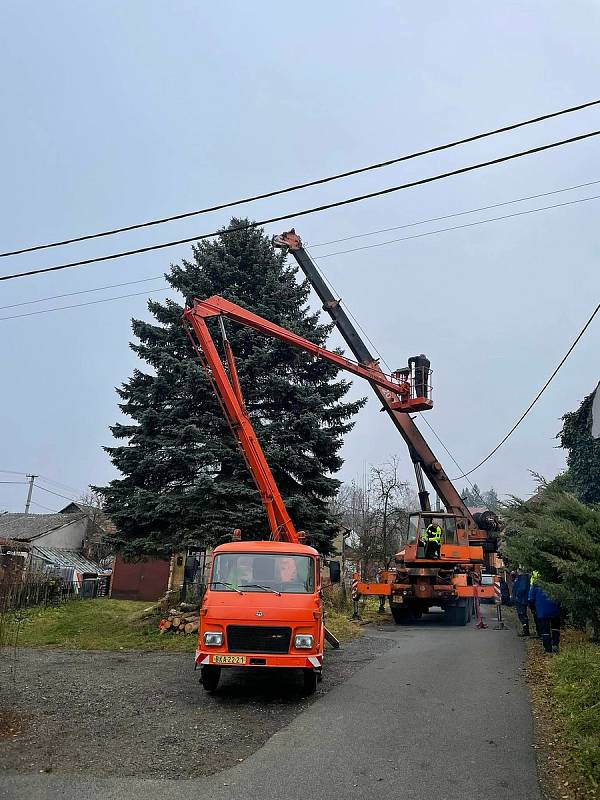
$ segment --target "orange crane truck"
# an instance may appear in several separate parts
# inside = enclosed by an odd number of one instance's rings
[[[257,486],[269,522],[271,541],[241,541],[241,530],[233,531],[233,542],[220,545],[214,549],[209,582],[200,610],[199,637],[194,664],[201,669],[201,683],[207,691],[217,690],[222,667],[282,667],[302,670],[305,694],[314,693],[322,669],[325,633],[321,592],[319,554],[315,549],[303,543],[304,535],[295,529],[253,428],[244,403],[233,354],[221,321],[221,326],[229,375],[225,369],[205,321],[206,316],[215,316],[198,303],[184,312],[187,333],[212,385],[233,435],[239,446]]]
[[[410,517],[407,545],[395,558],[395,567],[382,574],[379,583],[361,583],[358,590],[365,595],[383,595],[388,597],[392,614],[397,624],[413,621],[434,606],[441,606],[450,624],[465,625],[471,617],[474,597],[493,597],[493,587],[481,587],[479,580],[482,562],[489,568],[490,559],[497,550],[500,525],[497,516],[491,511],[471,513],[417,426],[410,412],[431,409],[431,394],[429,361],[422,355],[409,360],[409,366],[394,373],[397,377],[405,376],[412,394],[423,395],[413,408],[397,403],[397,397],[375,380],[370,379],[372,389],[406,444],[415,470],[420,509]],[[379,362],[372,354],[347,315],[339,299],[334,296],[296,233],[293,229],[272,238],[273,245],[291,254],[317,294],[327,312],[358,363],[375,374],[383,374]],[[422,534],[432,522],[443,529],[439,560],[428,560]],[[446,508],[445,514],[432,510],[424,478],[425,476]],[[404,323],[400,310],[399,327]]]
[[[268,518],[271,535],[271,541],[242,541],[240,530],[235,530],[233,542],[217,546],[214,551],[209,582],[201,607],[196,665],[200,667],[202,684],[208,690],[217,689],[222,667],[285,667],[303,670],[305,692],[312,693],[321,674],[325,637],[335,646],[337,642],[324,626],[318,551],[302,543],[305,535],[295,530],[246,410],[231,348],[225,333],[223,316],[322,358],[353,374],[367,379],[388,393],[392,407],[404,410],[418,410],[431,407],[430,399],[416,396],[405,376],[386,376],[381,370],[363,366],[339,354],[331,352],[220,297],[214,296],[184,310],[185,327],[193,346],[205,369],[234,437],[237,441],[258,489]],[[206,323],[210,317],[219,317],[229,375],[225,369]]]

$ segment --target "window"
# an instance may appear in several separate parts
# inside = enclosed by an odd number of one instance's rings
[[[312,557],[283,554],[259,553],[223,553],[216,556],[214,560],[211,581],[211,591],[232,591],[239,590],[251,592],[274,591],[284,593],[313,593],[315,585],[315,565]]]

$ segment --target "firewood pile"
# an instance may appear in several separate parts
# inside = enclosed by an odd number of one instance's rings
[[[161,619],[159,623],[159,629],[161,634],[167,633],[188,634],[196,634],[199,627],[199,608],[182,602],[177,608],[170,609],[167,616]]]

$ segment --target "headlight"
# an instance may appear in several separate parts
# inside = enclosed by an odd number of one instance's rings
[[[312,649],[314,640],[312,635],[303,634],[295,635],[294,644],[295,649]]]
[[[205,632],[204,637],[204,644],[208,646],[221,646],[223,642],[223,632]]]

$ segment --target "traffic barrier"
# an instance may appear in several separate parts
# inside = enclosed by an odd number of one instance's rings
[[[495,630],[502,630],[507,628],[504,624],[502,616],[502,601],[500,585],[500,576],[494,576],[494,598],[496,606],[497,623],[494,627]]]
[[[358,586],[360,577],[357,571],[352,575],[351,594],[352,594],[353,610],[352,619],[359,619],[359,599],[360,595]]]

